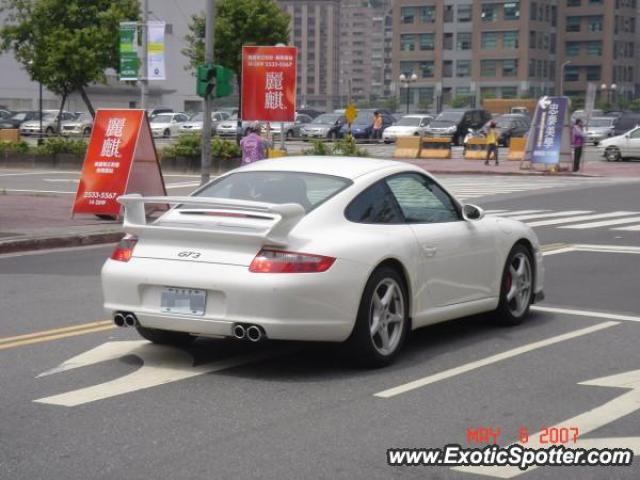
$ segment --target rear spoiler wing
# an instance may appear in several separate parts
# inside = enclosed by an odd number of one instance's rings
[[[303,207],[297,203],[276,204],[242,200],[184,196],[162,196],[144,197],[138,194],[129,194],[120,197],[116,200],[125,207],[123,227],[124,231],[128,233],[138,234],[143,232],[190,233],[205,237],[218,236],[256,238],[260,238],[271,244],[286,245],[288,234],[299,221],[304,217],[306,213]],[[173,225],[169,226],[147,224],[145,204],[191,205],[195,207],[203,207],[213,210],[231,211],[241,213],[255,213],[264,215],[274,220],[262,231],[257,230],[240,232],[227,232],[223,230],[200,229],[194,227]]]

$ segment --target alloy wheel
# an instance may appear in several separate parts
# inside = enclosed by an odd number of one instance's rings
[[[369,329],[372,342],[375,349],[381,354],[386,356],[392,354],[397,348],[401,340],[405,313],[404,299],[400,285],[393,278],[385,278],[377,284],[374,290],[370,306],[369,319]]]
[[[512,259],[505,280],[506,301],[508,309],[513,316],[517,318],[522,316],[525,312],[529,304],[532,293],[532,271],[530,259],[524,252],[518,252]]]

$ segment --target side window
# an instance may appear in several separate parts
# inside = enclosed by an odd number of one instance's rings
[[[386,184],[382,181],[373,185],[358,195],[349,205],[345,211],[346,218],[352,222],[374,224],[396,224],[403,223],[404,221],[393,196]]]
[[[638,128],[634,130],[630,133],[630,138],[636,139],[640,139],[640,128]]]
[[[408,173],[387,178],[387,184],[395,197],[405,218],[408,223],[439,223],[457,221],[461,220],[458,210],[449,196],[433,181],[417,173]]]

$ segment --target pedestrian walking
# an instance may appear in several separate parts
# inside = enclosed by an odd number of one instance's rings
[[[498,150],[498,143],[499,133],[496,127],[496,121],[491,121],[486,135],[487,153],[485,165],[489,165],[489,161],[493,153],[494,156],[496,166],[499,165]]]
[[[574,125],[572,130],[571,141],[574,151],[573,172],[579,171],[583,150],[586,135],[585,134],[583,128],[583,123],[581,119],[577,119]]]
[[[256,161],[262,160],[267,157],[267,150],[270,145],[268,141],[260,136],[261,128],[258,123],[252,123],[248,129],[249,133],[240,141],[240,146],[242,153],[242,164],[244,165],[252,163]]]
[[[372,135],[373,139],[378,139],[379,141],[382,137],[383,118],[379,111],[374,111],[374,117],[372,127]]]

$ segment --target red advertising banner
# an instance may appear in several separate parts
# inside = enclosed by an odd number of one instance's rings
[[[118,197],[126,193],[139,193],[145,195],[167,195],[145,110],[131,110],[127,109],[109,110],[104,109],[96,112],[90,140],[83,165],[81,176],[72,211],[73,214],[80,213],[118,216],[122,207],[117,201]]]
[[[295,122],[296,92],[297,49],[293,47],[245,46],[242,52],[242,94],[241,117],[244,120],[274,122]]]

